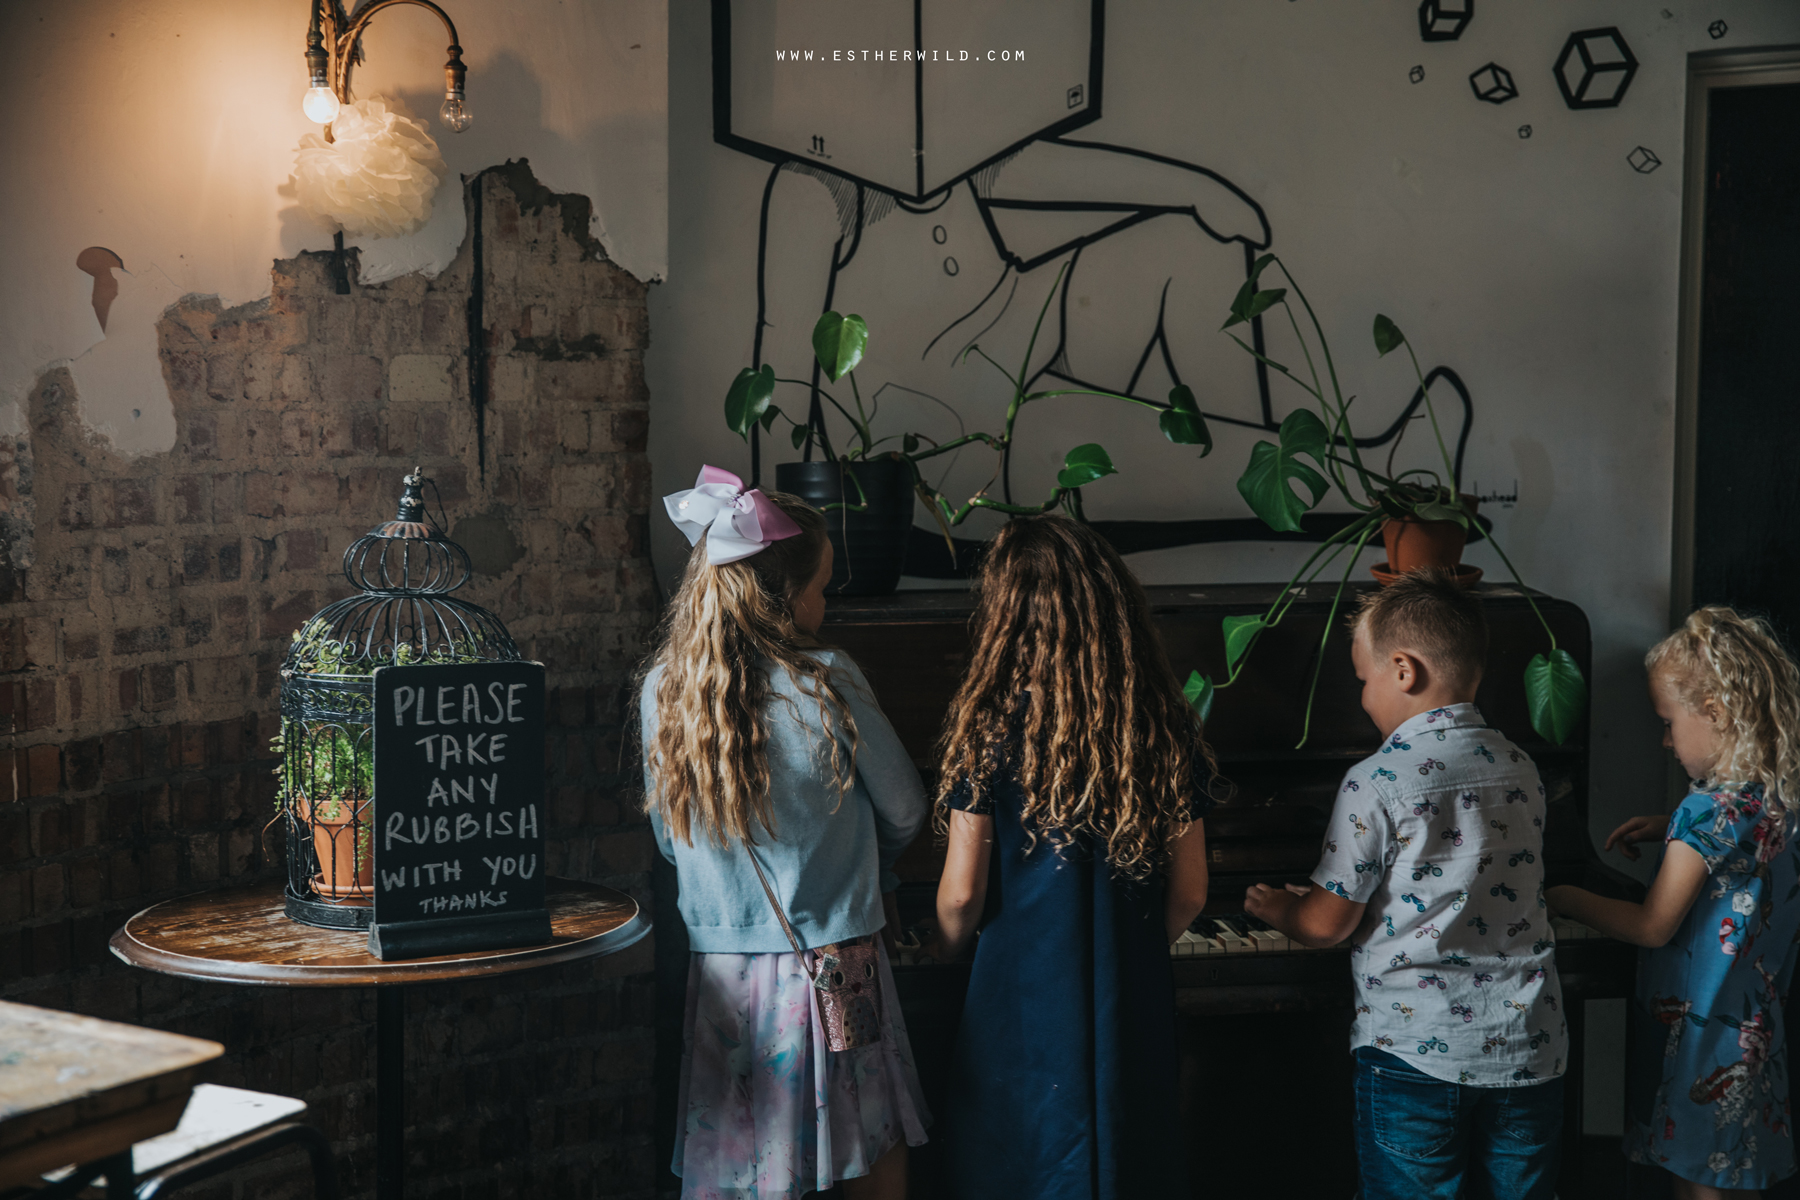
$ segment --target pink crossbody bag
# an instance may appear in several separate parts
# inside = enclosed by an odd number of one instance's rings
[[[838,1052],[873,1045],[881,1040],[881,1004],[876,940],[873,934],[825,945],[816,950],[816,965],[809,965],[789,921],[753,851],[745,847],[774,913],[815,991],[829,1049]]]

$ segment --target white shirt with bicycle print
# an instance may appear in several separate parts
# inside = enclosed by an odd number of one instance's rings
[[[1369,906],[1350,942],[1356,1012],[1351,1044],[1386,1050],[1433,1077],[1473,1086],[1527,1086],[1561,1076],[1567,1057],[1567,1037],[1550,924],[1543,898],[1543,825],[1548,804],[1534,763],[1468,703],[1419,714],[1396,729],[1378,751],[1346,773],[1337,796],[1313,883]]]

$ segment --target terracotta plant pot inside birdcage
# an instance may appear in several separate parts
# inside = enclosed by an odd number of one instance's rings
[[[296,816],[311,827],[319,871],[310,881],[319,899],[335,904],[368,905],[372,903],[373,866],[372,857],[373,841],[364,818],[367,802],[353,804],[330,798],[315,809],[306,795],[296,796]]]

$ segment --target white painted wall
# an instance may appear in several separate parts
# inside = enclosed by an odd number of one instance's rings
[[[7,119],[8,168],[0,182],[0,393],[0,428],[21,430],[19,400],[46,366],[71,360],[85,419],[127,454],[167,451],[175,439],[172,412],[155,354],[153,322],[167,304],[185,292],[217,294],[230,306],[267,295],[271,260],[331,245],[331,231],[307,218],[284,193],[300,136],[317,129],[300,113],[308,7],[302,0],[81,0],[80,4],[0,4],[0,37],[10,48],[10,66],[0,77],[0,109]],[[464,220],[456,178],[512,158],[528,157],[538,178],[553,190],[584,193],[595,201],[594,231],[616,261],[643,280],[666,274],[666,6],[663,1],[448,0],[469,65],[468,94],[476,124],[462,136],[437,124],[445,40],[438,21],[425,9],[407,5],[378,15],[366,40],[367,62],[354,76],[359,95],[396,94],[425,119],[451,170],[428,226],[408,238],[364,241],[364,281],[444,268],[462,239]],[[80,249],[103,245],[120,255],[128,269],[103,338],[88,302],[92,281],[73,266]]]
[[[1236,183],[1267,211],[1275,242],[1313,298],[1366,424],[1385,424],[1411,392],[1409,369],[1394,357],[1377,362],[1368,333],[1377,310],[1400,322],[1429,366],[1449,364],[1469,383],[1477,408],[1464,479],[1488,493],[1518,491],[1518,506],[1486,508],[1530,584],[1583,605],[1595,632],[1595,830],[1664,802],[1664,767],[1637,663],[1645,647],[1667,629],[1678,258],[1686,56],[1693,51],[1800,43],[1800,7],[1766,0],[1717,0],[1701,7],[1588,0],[1526,5],[1483,4],[1460,41],[1422,43],[1413,0],[1351,5],[1309,0],[1113,0],[1107,11],[1104,117],[1077,134],[1205,165]],[[671,281],[652,296],[652,456],[659,491],[686,486],[702,461],[744,470],[748,454],[719,416],[726,386],[752,353],[757,217],[769,165],[712,141],[709,22],[705,4],[674,9],[670,47]],[[1136,360],[1165,279],[1177,362],[1208,411],[1253,417],[1256,401],[1248,362],[1216,331],[1242,273],[1240,252],[1212,244],[1187,218],[1161,218],[1084,253],[1070,312],[1076,365],[1118,384]],[[928,341],[993,285],[1001,267],[964,194],[931,215],[893,214],[870,227],[832,306],[865,315],[874,333],[863,383],[897,382],[955,402],[973,429],[993,426],[1005,397],[985,367],[951,367],[944,343],[925,356]],[[1215,425],[1220,447],[1206,462],[1164,442],[1137,411],[1064,401],[1024,417],[1027,442],[1014,476],[1024,496],[1043,492],[1064,448],[1100,439],[1124,474],[1086,489],[1090,516],[1162,518],[1247,515],[1233,487],[1257,433]],[[806,371],[806,335],[823,302],[822,256],[837,232],[830,195],[810,178],[784,175],[772,196],[769,357],[785,376]],[[1642,65],[1620,108],[1571,112],[1558,94],[1550,70],[1570,31],[1617,24]],[[1284,579],[1302,550],[1241,543],[1140,555],[1133,565],[1151,583]],[[996,187],[1083,199],[1170,187],[1124,159],[1108,169],[1063,170],[1027,156],[1001,171]],[[1031,78],[1034,56],[1021,67],[991,66],[957,116],[959,138],[1047,82]],[[1030,311],[1048,290],[1055,265],[1024,276],[1012,311],[981,340],[1010,365],[1022,354]],[[886,85],[875,67],[788,66],[855,109]],[[1498,107],[1475,99],[1467,76],[1492,60],[1511,70],[1521,95]],[[769,46],[878,49],[885,37],[808,39],[805,22],[786,20]],[[1196,179],[1183,197],[1234,230],[1249,222],[1240,204]],[[681,561],[678,534],[655,521],[658,561],[665,576]],[[953,480],[964,496],[980,484],[987,467],[970,456]],[[1401,462],[1427,465],[1428,433],[1414,431]],[[1625,160],[1641,144],[1665,165],[1640,175]],[[941,434],[946,425],[922,409],[896,414]],[[1500,574],[1492,549],[1477,546],[1469,561]],[[1271,327],[1276,357],[1291,354],[1291,337]],[[1276,391],[1278,417],[1299,393]],[[745,2],[740,21],[768,4]]]

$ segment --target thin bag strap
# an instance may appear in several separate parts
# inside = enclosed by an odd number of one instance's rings
[[[805,973],[816,983],[816,977],[804,958],[805,952],[798,942],[790,923],[748,841],[745,842],[745,849],[765,893],[782,929]]]

